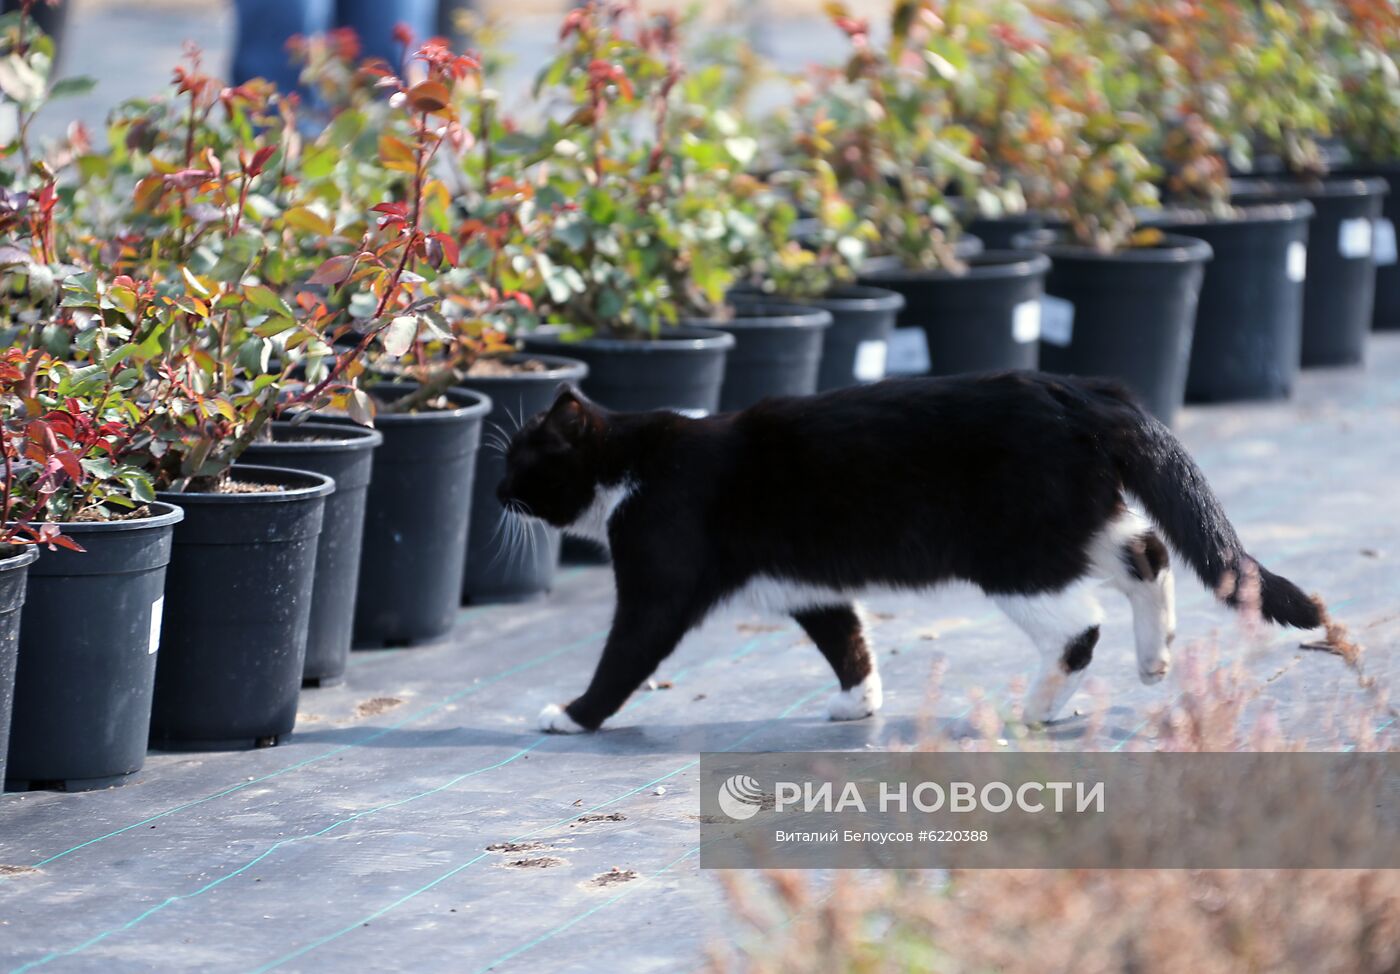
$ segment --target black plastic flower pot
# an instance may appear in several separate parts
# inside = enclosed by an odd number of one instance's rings
[[[1264,180],[1238,180],[1232,187],[1232,201],[1239,205],[1266,202],[1310,201],[1315,211],[1309,232],[1304,300],[1301,363],[1303,367],[1359,365],[1364,361],[1367,336],[1371,329],[1375,293],[1374,232],[1387,188],[1385,180],[1336,177],[1318,181]]]
[[[1396,227],[1400,225],[1400,162],[1384,163],[1358,163],[1346,166],[1339,174],[1367,178],[1380,178],[1385,180],[1389,190],[1384,198],[1380,219],[1376,222],[1374,238],[1374,260],[1376,267],[1375,295],[1372,322],[1375,330],[1400,330],[1400,256],[1397,252]]]
[[[1185,397],[1190,402],[1220,402],[1285,398],[1290,394],[1300,366],[1304,285],[1309,221],[1314,209],[1305,201],[1247,207],[1232,218],[1217,218],[1202,211],[1166,210],[1153,223],[1169,232],[1179,232],[1208,242],[1214,255],[1205,272],[1197,311]]]
[[[545,368],[494,375],[467,375],[460,386],[489,396],[493,409],[484,422],[488,445],[479,455],[471,506],[471,519],[462,593],[463,600],[471,603],[514,602],[536,597],[552,588],[560,557],[560,531],[536,519],[516,522],[515,528],[508,525],[495,491],[505,471],[505,445],[509,437],[528,418],[549,408],[561,382],[581,383],[589,369],[583,362],[565,357],[530,354],[505,357],[507,365],[535,361]]]
[[[862,274],[861,282],[902,293],[906,303],[898,318],[900,328],[920,328],[926,342],[929,374],[942,375],[1000,369],[1036,368],[1042,297],[1050,261],[1042,254],[1024,250],[986,251],[969,259],[966,271],[958,274],[943,270],[920,271],[892,269]]]
[[[384,440],[380,431],[337,424],[280,422],[272,424],[272,440],[252,444],[244,453],[241,462],[309,471],[332,478],[337,488],[326,500],[317,551],[311,613],[303,671],[303,686],[326,687],[343,682],[352,640],[367,500],[375,450]]]
[[[981,240],[986,250],[1004,250],[1017,248],[1015,241],[1021,234],[1048,229],[1057,229],[1063,226],[1063,220],[1053,215],[1038,211],[1030,211],[1016,214],[1004,214],[996,217],[976,216],[966,223],[968,232]]]
[[[562,328],[546,327],[524,336],[526,351],[560,355],[585,362],[589,371],[581,386],[586,395],[607,408],[622,411],[641,411],[666,408],[698,413],[712,413],[718,410],[728,352],[734,347],[734,338],[728,333],[693,327],[667,327],[655,338],[631,339],[596,337],[568,341]]]
[[[161,636],[167,565],[171,558],[173,533],[184,512],[168,503],[153,503],[149,518],[62,524],[62,531],[85,549],[44,551],[29,571],[28,588],[22,619],[5,787],[15,790],[51,788],[74,791],[119,784],[143,766],[148,744],[154,682]]]
[[[164,622],[156,669],[150,738],[151,746],[167,750],[225,750],[274,745],[292,731],[296,716],[311,610],[317,544],[326,499],[335,489],[330,478],[309,472],[248,465],[234,467],[229,478],[241,491],[214,493],[160,493],[159,500],[181,506],[186,516],[174,529],[172,554],[166,577]]]
[[[899,311],[904,305],[903,295],[885,289],[858,285],[841,285],[816,298],[793,298],[783,295],[770,295],[753,286],[742,285],[731,289],[728,296],[731,304],[771,303],[795,304],[827,311],[832,315],[832,325],[822,333],[822,348],[817,380],[817,391],[825,391],[879,380],[885,377],[889,342]]]
[[[38,557],[38,552],[31,547],[17,549],[13,548],[0,548],[0,780],[4,779],[13,701],[22,607],[24,602],[28,569]]]
[[[767,303],[742,302],[732,308],[732,317],[721,319],[689,319],[684,324],[724,331],[733,336],[736,343],[728,354],[719,410],[726,412],[741,410],[768,396],[807,395],[816,392],[824,333],[832,324],[832,315],[823,309],[779,302]]]
[[[414,412],[377,414],[375,424],[385,439],[374,453],[373,473],[368,493],[353,642],[358,649],[411,645],[437,639],[452,629],[459,609],[471,516],[471,504],[483,421],[493,408],[490,400],[480,393],[454,387],[444,394],[449,408],[425,408]],[[379,383],[370,390],[376,399],[387,401],[405,396],[418,387],[410,383]]]
[[[1165,234],[1157,245],[1104,253],[1085,247],[1043,239],[1044,235],[1026,234],[1020,241],[1038,247],[1051,258],[1052,266],[1046,281],[1047,304],[1042,311],[1040,367],[1049,372],[1115,378],[1127,385],[1159,420],[1171,424],[1182,405],[1191,351],[1192,332],[1206,263],[1211,259],[1211,248],[1204,240]]]

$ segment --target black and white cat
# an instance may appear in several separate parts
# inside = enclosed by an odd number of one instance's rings
[[[1266,570],[1247,554],[1200,471],[1174,436],[1112,382],[1016,372],[951,378],[894,380],[807,397],[769,399],[741,412],[694,420],[672,412],[613,413],[565,386],[549,410],[531,419],[513,436],[498,496],[507,509],[609,545],[618,595],[612,627],[595,674],[581,697],[540,713],[542,729],[567,733],[597,729],[707,615],[720,606],[739,604],[793,616],[833,667],[841,688],[828,705],[831,719],[861,719],[882,706],[882,684],[855,599],[872,590],[918,591],[957,579],[977,584],[1032,639],[1044,662],[1026,703],[1027,720],[1051,720],[1078,686],[1098,641],[1102,610],[1082,580],[1097,579],[1124,593],[1132,606],[1139,675],[1148,684],[1166,675],[1175,625],[1173,578],[1159,528],[1198,576],[1229,604],[1254,603],[1266,620],[1304,629],[1321,625],[1322,609],[1291,582]],[[1125,494],[1140,500],[1152,523],[1128,508]]]

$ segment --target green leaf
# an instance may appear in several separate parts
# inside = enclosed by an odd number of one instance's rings
[[[261,311],[287,318],[295,318],[295,313],[282,297],[270,288],[264,285],[253,285],[244,287],[244,295],[248,301]]]
[[[77,76],[60,79],[49,88],[49,98],[58,98],[85,94],[93,90],[97,85],[96,79],[85,76]]]

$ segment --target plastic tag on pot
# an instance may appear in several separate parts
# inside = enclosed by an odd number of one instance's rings
[[[1397,253],[1397,242],[1395,225],[1390,219],[1380,218],[1375,221],[1374,228],[1374,261],[1377,266],[1388,266],[1396,264],[1399,257]]]
[[[922,328],[901,328],[894,331],[889,342],[888,355],[888,371],[892,374],[924,374],[930,369],[930,362],[926,336]]]
[[[165,599],[163,594],[152,603],[149,633],[148,654],[155,654],[159,647],[161,637],[163,617],[163,611]]]
[[[1371,219],[1362,217],[1344,220],[1340,223],[1338,248],[1341,256],[1348,259],[1369,258],[1373,251],[1373,229]]]
[[[868,340],[860,342],[857,346],[854,363],[853,375],[859,382],[877,381],[885,376],[889,349],[886,340]]]
[[[710,415],[709,410],[698,408],[672,408],[671,411],[687,418],[696,419],[703,419]]]
[[[1306,277],[1307,253],[1306,245],[1300,241],[1294,241],[1289,244],[1286,257],[1286,274],[1289,281],[1296,283],[1302,283]]]
[[[1068,347],[1072,341],[1073,325],[1075,309],[1071,301],[1046,294],[1040,300],[1041,307],[1040,324],[1040,341],[1061,347]]]
[[[1040,338],[1042,329],[1042,306],[1040,300],[1032,299],[1017,304],[1013,309],[1012,322],[1012,331],[1013,339],[1018,343],[1027,343],[1035,341]]]

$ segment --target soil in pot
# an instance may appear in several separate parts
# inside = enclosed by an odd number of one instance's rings
[[[372,477],[368,491],[354,628],[354,644],[358,649],[410,645],[437,639],[452,629],[459,610],[471,515],[471,506],[483,421],[493,407],[486,395],[455,387],[446,391],[439,406],[406,413],[379,412],[374,423],[385,439],[374,453]],[[418,387],[410,383],[378,383],[369,390],[376,399],[386,401],[407,395]]]
[[[592,337],[571,340],[564,328],[544,327],[525,336],[523,342],[526,351],[567,357],[584,362],[589,369],[581,388],[591,399],[610,409],[622,411],[673,409],[702,415],[718,411],[727,355],[734,346],[734,338],[728,333],[693,327],[671,327],[663,329],[657,337],[639,338]]]
[[[18,651],[21,611],[25,598],[27,572],[38,556],[37,550],[31,547],[12,547],[0,547],[0,781],[7,772],[5,766],[14,697],[16,664]]]
[[[738,286],[729,292],[729,301],[734,304],[777,302],[821,309],[832,314],[832,325],[823,332],[816,391],[825,391],[879,380],[885,377],[890,337],[895,327],[898,312],[904,305],[903,295],[885,289],[858,285],[840,285],[817,298],[793,298],[781,295],[770,295],[752,286]]]
[[[1183,402],[1195,316],[1205,268],[1212,251],[1203,240],[1165,234],[1156,246],[1132,248],[1107,254],[1028,233],[1020,239],[1023,245],[1035,245],[1051,258],[1052,266],[1045,283],[1048,299],[1042,309],[1040,367],[1046,371],[1120,379],[1160,421],[1171,424]]]
[[[1364,361],[1366,339],[1371,328],[1377,272],[1374,260],[1375,227],[1387,188],[1384,180],[1336,177],[1317,181],[1263,180],[1238,180],[1232,187],[1232,201],[1238,205],[1305,200],[1315,208],[1309,232],[1305,277],[1301,363],[1305,367],[1357,365]]]
[[[1242,207],[1233,219],[1213,217],[1201,211],[1166,210],[1153,223],[1169,232],[1182,233],[1207,241],[1215,255],[1206,268],[1199,301],[1185,396],[1187,401],[1212,402],[1285,398],[1291,393],[1300,363],[1308,225],[1314,209],[1307,201]]]
[[[384,441],[380,431],[333,424],[280,422],[272,424],[272,439],[254,443],[245,452],[240,462],[308,471],[330,477],[336,484],[335,492],[326,499],[317,551],[311,614],[303,672],[303,686],[326,687],[343,682],[352,640],[368,490],[372,474],[374,450]]]
[[[687,320],[685,324],[721,330],[733,336],[735,343],[728,356],[720,401],[720,411],[727,412],[741,410],[768,396],[805,395],[816,392],[824,333],[832,324],[832,315],[823,309],[790,304],[742,302],[733,308],[731,317]]]
[[[861,282],[901,293],[906,300],[898,321],[900,328],[915,328],[923,335],[929,374],[940,375],[1000,369],[1035,368],[1038,360],[1042,297],[1050,262],[1044,255],[1026,250],[986,251],[969,259],[966,272],[956,274],[945,270],[913,271],[892,268],[862,275]]]
[[[167,572],[161,650],[158,655],[150,739],[153,747],[171,750],[221,750],[274,745],[294,729],[311,611],[317,544],[326,499],[335,488],[330,478],[307,472],[243,464],[230,471],[230,482],[242,488],[214,493],[161,493],[158,499],[182,507],[186,518],[175,527],[171,560]]]
[[[1389,190],[1383,200],[1381,216],[1375,223],[1373,239],[1374,259],[1376,274],[1372,327],[1377,330],[1400,330],[1400,256],[1397,252],[1396,228],[1400,223],[1400,162],[1386,163],[1358,163],[1346,166],[1338,175],[1385,179]]]
[[[118,785],[143,766],[148,744],[155,674],[161,640],[167,566],[171,558],[173,533],[184,512],[168,503],[153,503],[136,512],[145,516],[80,520],[62,525],[62,531],[82,546],[84,551],[44,550],[29,572],[28,591],[22,620],[6,786],[12,790],[55,788],[71,791]]]
[[[486,444],[479,456],[471,504],[471,519],[462,593],[464,601],[473,603],[522,601],[548,591],[552,586],[559,561],[561,538],[558,530],[534,518],[510,523],[494,492],[505,471],[505,447],[511,435],[530,417],[549,408],[561,383],[580,383],[588,373],[587,365],[574,359],[542,355],[518,355],[477,361],[460,385],[489,396],[493,409],[484,422]]]

